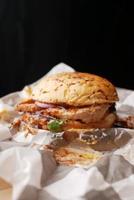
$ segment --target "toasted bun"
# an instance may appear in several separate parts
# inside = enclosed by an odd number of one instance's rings
[[[59,104],[63,104],[75,106],[87,106],[95,103],[99,104],[106,103],[112,103],[118,100],[117,93],[115,87],[107,80],[101,77],[92,74],[75,72],[66,72],[64,73],[59,73],[54,75],[48,76],[41,80],[34,88],[32,93],[32,97],[33,99],[48,103]]]

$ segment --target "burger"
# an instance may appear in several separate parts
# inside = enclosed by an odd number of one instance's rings
[[[26,126],[41,129],[48,130],[52,132],[59,132],[72,130],[86,130],[94,128],[108,128],[112,127],[116,119],[115,102],[118,101],[118,98],[116,90],[112,83],[105,79],[96,75],[91,74],[87,73],[73,72],[66,72],[62,73],[59,73],[52,75],[47,76],[39,81],[33,88],[29,99],[24,100],[17,105],[16,110],[21,114],[16,124],[20,126]]]

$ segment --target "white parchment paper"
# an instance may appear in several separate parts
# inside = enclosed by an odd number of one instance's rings
[[[30,91],[35,83],[34,83],[29,86],[26,86],[22,91],[13,93],[1,98],[0,103],[0,177],[12,184],[13,192],[12,200],[27,200],[31,199],[48,200],[82,200],[86,199],[105,200],[105,199],[116,200],[129,200],[134,199],[134,138],[133,140],[134,130],[126,129],[111,129],[109,135],[117,132],[118,138],[121,137],[121,134],[127,134],[131,136],[131,138],[128,143],[111,152],[102,158],[96,163],[88,168],[74,167],[57,166],[51,152],[42,150],[42,145],[49,144],[52,139],[49,132],[50,131],[38,130],[36,135],[28,134],[27,137],[23,131],[16,134],[10,131],[10,122],[17,114],[14,110],[14,105],[24,99],[28,97]],[[132,91],[118,88],[118,90],[120,101],[117,105],[117,109],[121,109],[123,105],[131,107],[131,115],[133,114],[134,106],[134,92]],[[61,62],[60,64],[54,67],[47,75],[64,71],[74,71],[74,69]],[[124,114],[129,114],[128,110],[124,110]]]

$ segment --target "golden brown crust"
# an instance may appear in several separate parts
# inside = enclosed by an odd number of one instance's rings
[[[107,80],[101,77],[92,74],[75,72],[67,72],[63,73],[60,73],[53,75],[47,77],[43,79],[33,88],[32,97],[33,99],[48,103],[59,104],[63,104],[75,106],[85,106],[90,105],[96,103],[100,104],[105,103],[111,103],[117,101],[118,99],[117,93],[115,87]]]
[[[72,120],[67,120],[65,124],[63,125],[62,130],[63,131],[69,130],[72,129],[82,129],[99,128],[108,128],[112,127],[113,123],[115,122],[116,116],[114,113],[111,113],[107,115],[106,114],[105,118],[97,122],[86,123],[80,122],[82,121]],[[27,126],[28,125],[34,128],[38,128],[46,130],[48,130],[48,126],[47,125],[48,121],[47,118],[37,116],[33,114],[27,113],[24,113],[20,119],[20,122],[25,122]],[[16,123],[14,123],[14,126],[16,126]],[[22,123],[24,127],[26,125]],[[17,123],[18,125],[18,122]]]
[[[34,113],[45,117],[46,116],[50,116],[61,119],[66,120],[66,119],[75,120],[80,120],[85,123],[94,122],[100,121],[100,120],[104,118],[105,114],[109,111],[111,104],[95,104],[85,107],[70,107],[64,108],[66,107],[57,106],[51,107],[51,105],[45,108],[43,108],[43,103],[41,103],[42,105],[42,107],[37,106],[38,104],[36,102],[32,103],[34,102],[28,103],[29,102],[24,103],[21,103],[16,106],[17,111],[24,112]],[[46,105],[45,103],[44,106]]]

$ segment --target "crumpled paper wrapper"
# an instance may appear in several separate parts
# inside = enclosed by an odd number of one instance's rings
[[[132,129],[114,128],[106,130],[97,130],[91,134],[94,134],[100,138],[100,143],[93,146],[94,150],[102,152],[103,151],[107,152],[96,162],[85,168],[79,167],[57,166],[55,161],[50,151],[44,151],[43,146],[52,142],[52,138],[48,131],[38,130],[38,135],[26,134],[24,132],[14,133],[10,130],[10,122],[17,114],[14,110],[14,105],[23,99],[28,97],[35,82],[29,86],[26,86],[22,91],[13,93],[1,98],[0,103],[0,179],[5,181],[12,186],[12,200],[30,200],[28,199],[37,200],[91,200],[133,200],[134,198],[134,130]],[[117,110],[122,116],[130,115],[134,115],[134,93],[133,91],[117,88],[120,100],[117,104]],[[75,70],[63,63],[61,63],[54,67],[47,75],[64,71],[73,71]]]

